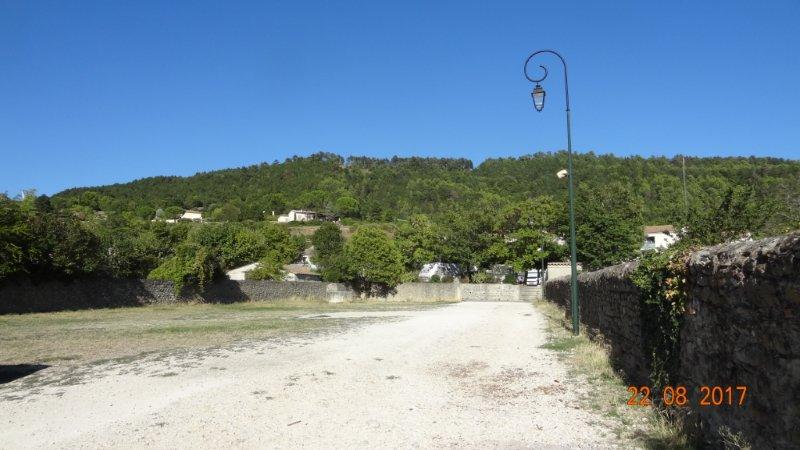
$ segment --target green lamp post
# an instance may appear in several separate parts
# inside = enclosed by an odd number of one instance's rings
[[[570,244],[571,274],[571,306],[572,326],[574,335],[579,334],[579,310],[577,276],[576,235],[575,228],[574,205],[573,170],[571,136],[571,126],[567,66],[565,60],[558,52],[551,50],[540,50],[531,54],[525,62],[524,69],[525,78],[536,84],[531,94],[535,109],[540,113],[544,107],[546,93],[539,83],[543,81],[548,75],[547,68],[543,65],[539,66],[544,72],[541,78],[532,78],[528,73],[527,67],[530,61],[537,55],[544,53],[549,53],[558,57],[563,63],[566,106],[567,148],[568,152],[568,181]]]

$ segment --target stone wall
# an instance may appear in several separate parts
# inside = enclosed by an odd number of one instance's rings
[[[537,287],[531,287],[508,284],[499,284],[443,283],[429,283],[417,282],[398,285],[395,292],[390,294],[386,297],[386,301],[411,302],[424,302],[429,301],[434,302],[457,301],[533,301],[541,298],[541,289]]]
[[[787,448],[800,446],[800,327],[800,233],[795,235],[713,247],[693,254],[689,262],[689,273],[687,278],[689,302],[681,336],[680,380],[688,386],[716,386],[742,385],[749,387],[747,407],[744,411],[738,407],[699,407],[696,412],[704,431],[711,432],[724,425],[734,430],[746,430],[746,438],[757,448]]]
[[[602,269],[597,271],[579,274],[578,296],[579,300],[579,315],[590,336],[598,332],[602,334],[609,347],[615,368],[623,371],[630,382],[637,384],[647,384],[649,371],[643,352],[644,345],[642,335],[640,315],[640,294],[638,289],[626,276],[638,267],[636,261]],[[571,318],[570,299],[570,277],[554,278],[545,284],[545,299],[559,304],[565,310],[567,318]]]
[[[39,283],[7,281],[0,286],[0,314],[37,312],[133,306],[139,306],[149,304],[164,304],[195,301],[214,303],[228,303],[246,301],[302,300],[311,301],[351,301],[353,292],[341,284],[314,282],[281,282],[253,280],[231,281],[220,281],[210,285],[203,294],[182,293],[179,297],[174,293],[172,281],[139,280],[81,279],[70,282],[52,281]]]
[[[404,283],[397,286],[394,292],[387,295],[385,300],[395,302],[452,302],[460,300],[459,291],[459,287],[460,283],[433,283],[415,282],[413,283]]]
[[[249,301],[303,300],[336,303],[349,302],[360,296],[345,284],[318,282],[280,282],[256,280],[223,280],[209,285],[203,293],[184,292],[178,296],[174,294],[172,282],[148,280],[80,279],[69,282],[53,281],[39,283],[7,281],[0,285],[0,314],[37,312],[133,306],[187,302],[227,303]],[[540,288],[502,284],[429,283],[403,283],[384,297],[372,298],[378,301],[409,302],[503,301],[532,301],[541,298]]]
[[[737,242],[704,249],[692,254],[687,264],[687,305],[681,332],[678,374],[674,384],[688,387],[690,400],[687,418],[706,442],[715,443],[723,426],[738,432],[755,448],[786,448],[796,446],[800,441],[800,341],[800,233],[752,242]],[[627,278],[636,263],[630,263],[579,275],[579,290],[582,322],[598,330],[608,341],[617,363],[635,382],[646,381],[647,363],[642,351],[641,329],[650,325],[642,323],[639,314],[641,298],[637,289]],[[745,406],[698,406],[701,398],[700,386],[748,386],[748,396]],[[569,280],[561,279],[546,283],[544,297],[568,309]]]
[[[520,293],[523,286],[512,284],[470,284],[462,283],[460,286],[460,299],[463,301],[521,301]]]

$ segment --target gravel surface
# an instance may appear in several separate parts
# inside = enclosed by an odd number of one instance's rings
[[[581,408],[578,401],[587,384],[570,377],[554,352],[539,347],[546,342],[545,319],[527,303],[469,302],[429,310],[379,314],[383,319],[339,333],[281,341],[261,341],[222,350],[149,356],[132,361],[96,365],[77,375],[53,372],[33,383],[25,378],[0,386],[0,448],[54,447],[263,448],[602,448],[627,445],[616,441],[611,420]],[[325,313],[332,317],[376,316],[375,313]]]

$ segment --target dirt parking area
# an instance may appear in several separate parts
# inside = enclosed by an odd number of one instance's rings
[[[0,448],[82,447],[259,448],[604,448],[629,445],[618,440],[612,419],[580,406],[589,386],[574,377],[555,351],[547,348],[546,319],[528,303],[474,302],[433,307],[412,306],[353,311],[331,309],[294,311],[291,318],[314,330],[319,324],[338,323],[337,327],[321,327],[315,332],[287,333],[236,340],[210,348],[177,347],[171,352],[156,352],[124,359],[52,367],[0,386]]]

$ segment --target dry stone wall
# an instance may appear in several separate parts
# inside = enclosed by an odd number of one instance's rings
[[[203,293],[182,292],[180,296],[174,293],[172,281],[142,280],[79,279],[72,281],[52,281],[37,283],[26,281],[6,281],[0,285],[0,314],[37,312],[133,306],[187,302],[227,303],[249,301],[303,300],[335,303],[348,302],[360,298],[358,294],[345,284],[318,282],[282,282],[255,280],[225,280],[210,284]],[[540,288],[499,284],[433,283],[404,283],[385,296],[370,298],[377,301],[410,302],[501,301],[531,301],[541,298]]]
[[[739,433],[755,448],[791,448],[800,445],[800,365],[800,233],[750,242],[738,242],[708,248],[693,253],[687,263],[687,303],[680,338],[679,366],[674,384],[689,388],[688,421],[707,443],[719,443],[720,431],[726,428]],[[634,382],[647,384],[648,363],[643,352],[642,329],[652,324],[642,323],[640,314],[641,294],[628,278],[637,263],[629,263],[579,275],[581,318],[585,325],[597,329],[607,340],[617,363]],[[744,406],[698,406],[702,397],[701,386],[748,386],[748,397]],[[569,279],[549,281],[545,287],[545,298],[569,310]]]
[[[800,323],[800,234],[751,242],[742,242],[714,247],[694,253],[689,261],[687,314],[681,332],[680,379],[688,386],[720,386],[739,385],[749,387],[749,399],[745,410],[735,407],[706,407],[695,410],[704,432],[712,433],[723,425],[735,430],[746,430],[746,436],[755,448],[788,448],[800,446]]]
[[[643,350],[644,346],[640,313],[640,291],[629,279],[628,275],[639,265],[635,262],[603,268],[597,271],[579,274],[578,279],[579,315],[590,336],[600,333],[609,345],[612,359],[617,369],[622,370],[630,381],[637,384],[645,384],[648,380],[649,370]],[[545,298],[558,304],[565,309],[568,319],[570,316],[570,279],[564,277],[548,281],[545,285]]]
[[[134,306],[153,304],[165,304],[196,301],[214,303],[228,303],[246,301],[302,300],[311,301],[350,301],[354,293],[342,284],[311,282],[281,282],[254,280],[234,281],[230,280],[213,283],[201,294],[184,292],[180,295],[175,294],[171,281],[143,280],[79,279],[71,282],[51,281],[40,283],[7,281],[0,286],[0,314],[37,312]]]

